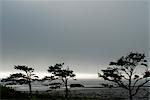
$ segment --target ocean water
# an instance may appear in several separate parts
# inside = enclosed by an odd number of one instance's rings
[[[81,84],[85,86],[86,87],[100,87],[102,82],[103,84],[105,81],[104,80],[96,79],[79,79],[77,80],[71,80],[70,79],[69,84]]]
[[[104,82],[104,81],[97,79],[80,79],[76,80],[70,80],[68,81],[68,85],[73,84],[81,84],[85,86],[86,87],[100,87],[101,85],[100,84]],[[47,82],[49,81],[42,82],[36,81],[32,83],[32,90],[35,91],[44,91],[49,90],[49,87],[47,85],[51,83],[60,82],[58,81]],[[21,91],[29,91],[29,89],[28,85],[8,85],[6,86],[11,87],[16,90]],[[1,83],[3,85],[6,83]],[[62,87],[63,89],[63,86]]]
[[[71,84],[80,84],[84,85],[85,88],[95,88],[95,89],[103,86],[100,84],[105,83],[111,83],[104,80],[96,79],[78,79],[76,80],[69,80],[68,82],[68,86]],[[61,81],[57,81],[47,82],[49,81],[42,82],[36,81],[32,83],[32,91],[43,91],[50,90],[49,86],[46,86],[51,83],[59,82]],[[15,90],[22,91],[29,91],[29,89],[28,85],[8,85],[6,86],[11,87],[15,89]],[[150,83],[149,83],[147,84],[146,85],[146,86],[150,86]],[[64,86],[62,86],[61,89],[64,89]],[[1,83],[1,84],[5,85],[2,83]]]

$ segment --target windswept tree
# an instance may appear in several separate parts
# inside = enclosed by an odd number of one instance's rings
[[[48,72],[51,73],[52,76],[46,78],[49,78],[50,80],[54,80],[58,79],[61,80],[65,87],[65,97],[68,98],[68,81],[70,78],[74,79],[75,75],[72,70],[71,70],[68,68],[64,68],[64,63],[60,63],[62,64],[55,64],[54,66],[50,66],[48,69]]]
[[[2,79],[2,82],[7,82],[16,83],[17,85],[17,83],[22,85],[23,84],[28,84],[29,88],[29,92],[31,96],[32,92],[31,83],[32,82],[36,80],[38,80],[38,75],[37,77],[34,73],[33,74],[34,70],[33,68],[29,68],[28,66],[22,65],[21,65],[14,66],[14,69],[19,70],[24,72],[22,73],[20,73],[10,74],[10,76],[6,78]]]
[[[110,62],[110,66],[112,66],[104,70],[100,70],[103,72],[99,73],[98,72],[99,77],[103,78],[104,80],[112,82],[116,85],[125,89],[128,90],[129,94],[129,96],[130,100],[132,100],[134,95],[136,95],[140,88],[146,84],[150,81],[148,78],[149,76],[150,78],[150,71],[148,71],[147,59],[146,61],[145,56],[145,54],[137,53],[130,52],[127,56],[123,56],[118,60],[115,62]]]

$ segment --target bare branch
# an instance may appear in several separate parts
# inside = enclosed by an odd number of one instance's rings
[[[132,94],[132,96],[136,95],[138,91],[140,88],[141,87],[143,86],[150,81],[150,80],[148,80],[139,85],[138,86],[135,92],[135,93]]]
[[[136,80],[133,85],[132,90],[133,90],[136,85],[138,81],[142,80],[142,78],[140,78]]]

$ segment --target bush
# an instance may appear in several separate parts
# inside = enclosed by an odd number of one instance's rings
[[[1,98],[1,99],[5,100],[3,99],[12,99],[10,100],[15,99],[29,99],[29,95],[26,93],[22,93],[18,91],[16,91],[13,89],[9,87],[7,87],[0,85],[0,88],[1,92],[0,90]]]

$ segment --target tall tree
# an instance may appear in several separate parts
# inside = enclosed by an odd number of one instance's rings
[[[48,72],[52,74],[51,78],[49,79],[57,79],[61,80],[65,87],[65,97],[68,98],[68,90],[69,92],[68,87],[68,81],[70,78],[74,79],[75,75],[72,70],[71,70],[68,68],[65,69],[64,67],[64,63],[60,63],[62,64],[55,64],[54,66],[50,66],[48,70]]]
[[[34,69],[24,65],[18,65],[13,67],[15,68],[13,69],[19,70],[24,72],[25,73],[20,73],[10,74],[10,76],[6,78],[2,79],[2,82],[8,82],[8,81],[13,83],[17,83],[22,85],[23,84],[28,84],[29,88],[29,92],[31,96],[32,93],[31,82],[37,80],[38,80],[38,75],[37,77],[34,73],[33,75]]]
[[[105,80],[115,83],[115,85],[116,85],[125,89],[129,91],[129,96],[130,100],[132,100],[134,95],[136,95],[140,88],[150,81],[148,78],[149,76],[150,78],[150,71],[148,71],[147,59],[146,61],[145,56],[145,54],[131,52],[126,56],[122,56],[120,59],[115,62],[110,62],[110,66],[112,66],[104,70],[100,70],[102,71],[102,73],[98,73],[99,77],[103,78]],[[135,71],[137,71],[140,70],[139,72],[141,72],[141,75]]]

